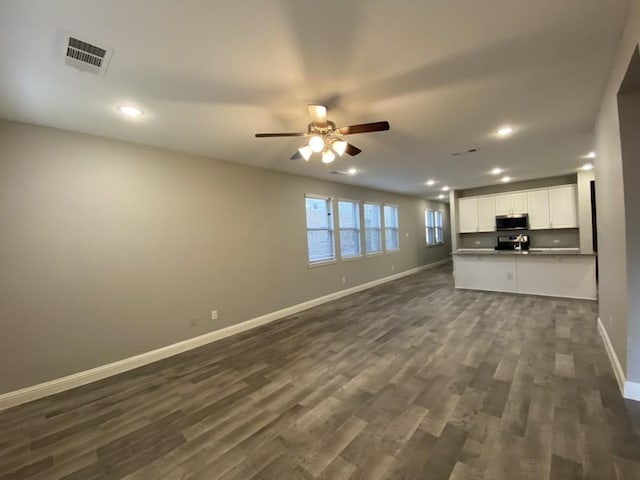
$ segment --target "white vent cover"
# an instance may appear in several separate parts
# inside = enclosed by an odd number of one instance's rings
[[[66,53],[65,64],[78,70],[84,72],[92,73],[97,75],[104,76],[113,50],[92,44],[69,35],[66,47]]]

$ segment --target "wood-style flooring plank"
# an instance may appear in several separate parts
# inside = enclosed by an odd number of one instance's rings
[[[623,400],[596,327],[597,302],[454,289],[450,267],[444,266],[380,285],[220,341],[102,381],[0,412],[0,480],[212,480],[322,479],[327,480],[423,479],[444,480],[571,480],[635,480],[640,477],[640,403]]]

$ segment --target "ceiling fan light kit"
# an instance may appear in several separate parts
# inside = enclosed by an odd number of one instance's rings
[[[347,142],[342,140],[337,140],[332,143],[332,147],[335,152],[340,156],[343,156],[347,148]]]
[[[323,151],[325,143],[324,139],[320,136],[318,135],[314,135],[309,139],[309,143],[308,144],[312,152],[318,153],[322,151]]]
[[[322,162],[326,164],[332,163],[335,159],[335,155],[331,150],[327,149],[325,149],[322,154]]]
[[[310,146],[306,145],[298,149],[300,154],[301,154],[305,161],[308,161],[311,156],[313,152],[313,151]]]
[[[343,140],[341,136],[346,135],[390,130],[390,124],[386,121],[362,124],[336,128],[335,124],[326,118],[327,108],[322,105],[308,105],[308,111],[312,121],[308,125],[306,133],[291,132],[287,133],[259,133],[254,136],[259,138],[272,137],[309,137],[308,144],[301,147],[295,152],[291,159],[295,160],[301,158],[307,161],[311,158],[312,154],[322,152],[322,161],[326,164],[332,163],[337,155],[342,156],[346,153],[352,156],[359,154],[362,150]]]

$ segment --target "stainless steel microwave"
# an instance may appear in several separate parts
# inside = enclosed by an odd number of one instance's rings
[[[528,221],[528,214],[519,214],[517,215],[510,215],[496,216],[496,231],[513,230],[525,230],[529,228]]]

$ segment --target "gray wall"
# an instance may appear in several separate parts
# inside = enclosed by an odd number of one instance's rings
[[[161,347],[337,291],[449,257],[450,250],[447,204],[252,168],[194,156],[53,129],[0,121],[0,325],[0,393],[15,390]],[[313,268],[307,265],[304,193],[399,204],[401,252]],[[435,248],[425,247],[424,210],[428,205],[445,211],[446,245]],[[219,321],[210,321],[210,310],[218,309]],[[197,326],[190,326],[191,317],[197,319]]]
[[[634,353],[640,349],[640,337],[629,338],[628,305],[625,211],[626,212],[619,122],[616,97],[630,61],[640,39],[640,0],[631,0],[627,24],[621,38],[617,53],[612,62],[612,68],[599,110],[595,127],[598,157],[595,163],[596,190],[598,214],[599,302],[601,319],[624,371],[629,374],[627,357],[636,357]],[[640,378],[634,375],[630,380],[638,382]]]
[[[625,199],[627,282],[628,300],[628,329],[627,377],[629,381],[640,382],[640,231],[640,216],[638,210],[640,206],[640,192],[638,188],[640,184],[640,83],[637,91],[620,96],[618,102],[622,144],[622,152],[624,179],[624,195]],[[640,71],[640,58],[636,52],[634,60]]]

